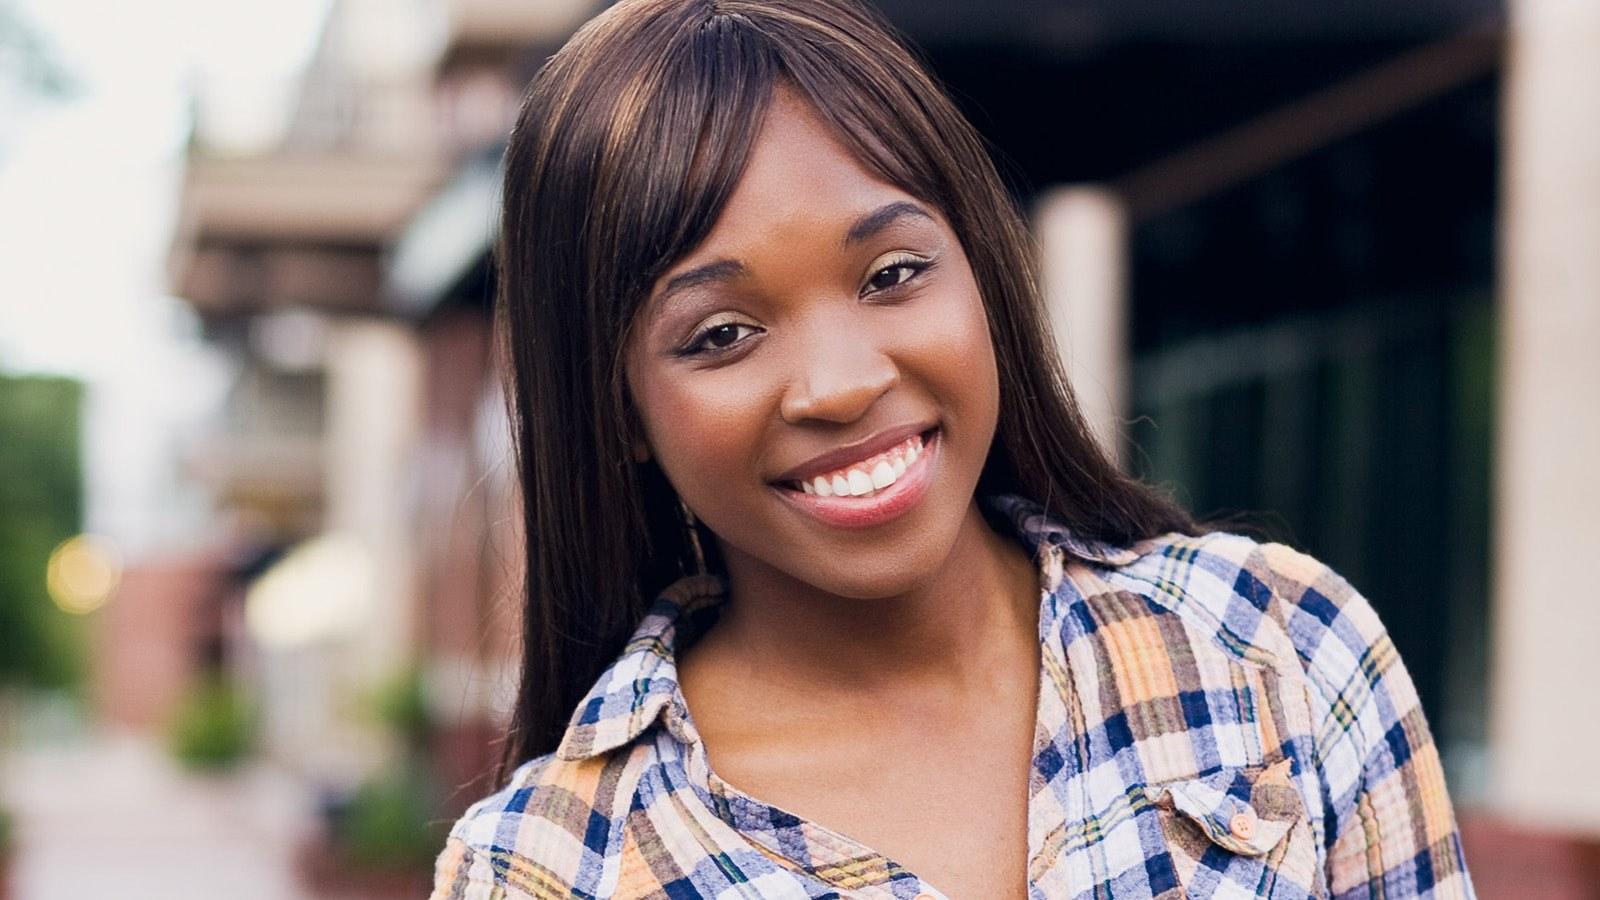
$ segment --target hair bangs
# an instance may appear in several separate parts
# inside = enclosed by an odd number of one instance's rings
[[[593,199],[595,211],[587,224],[586,245],[596,263],[609,267],[620,280],[609,285],[615,317],[611,323],[622,347],[641,304],[661,274],[709,235],[743,172],[770,101],[777,70],[772,44],[741,15],[717,15],[677,35],[653,72],[646,73],[610,125],[615,139],[607,145]],[[620,384],[620,355],[612,354],[612,378]]]

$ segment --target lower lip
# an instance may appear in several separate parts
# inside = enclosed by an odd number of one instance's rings
[[[825,497],[783,487],[774,488],[788,501],[804,512],[831,526],[845,528],[867,528],[888,522],[902,515],[920,501],[930,485],[933,468],[942,447],[942,431],[936,429],[926,442],[919,456],[894,483],[868,497]]]

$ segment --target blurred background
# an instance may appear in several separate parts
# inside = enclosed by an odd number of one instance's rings
[[[449,820],[485,790],[513,689],[517,528],[500,387],[488,349],[498,159],[523,88],[538,66],[600,3],[574,0],[165,0],[0,0],[0,898],[419,897]],[[1584,0],[1211,0],[1179,4],[1149,0],[881,0],[987,137],[1037,233],[1051,310],[1082,402],[1127,467],[1169,487],[1192,510],[1303,548],[1330,563],[1373,600],[1414,678],[1442,752],[1481,897],[1600,897],[1600,651],[1600,595],[1582,568],[1600,543],[1600,79],[1600,5]]]

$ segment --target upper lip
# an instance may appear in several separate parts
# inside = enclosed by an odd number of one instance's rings
[[[773,482],[798,481],[836,470],[852,463],[860,461],[896,446],[914,435],[922,433],[935,427],[935,423],[910,423],[889,428],[868,437],[817,455],[775,477]]]

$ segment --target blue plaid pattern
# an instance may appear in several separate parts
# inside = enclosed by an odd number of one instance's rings
[[[1121,548],[1079,540],[1021,496],[999,496],[984,502],[1040,564],[1042,682],[1029,807],[1029,894],[1031,898],[1186,897],[1473,897],[1439,760],[1411,681],[1370,604],[1327,567],[1294,550],[1229,534],[1169,535]],[[744,794],[713,773],[676,679],[675,651],[714,623],[725,587],[710,575],[673,584],[654,604],[625,650],[579,706],[557,751],[520,766],[507,787],[473,806],[454,828],[437,866],[435,900],[578,897],[725,898],[942,898],[939,889],[856,840]]]

